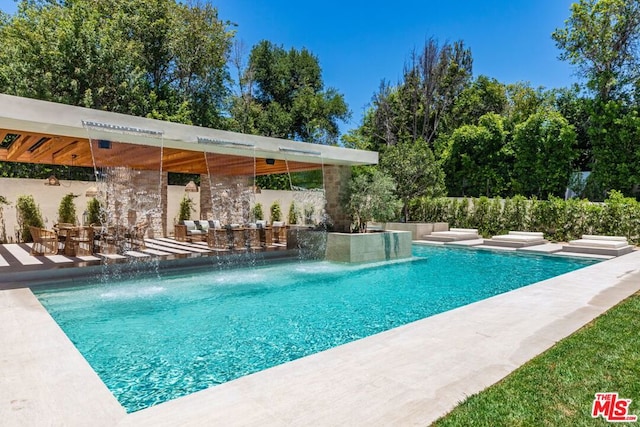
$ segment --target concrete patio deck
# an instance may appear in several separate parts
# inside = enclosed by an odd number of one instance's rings
[[[0,290],[0,336],[4,339],[0,351],[0,421],[7,426],[39,425],[96,426],[304,425],[343,426],[427,425],[454,407],[458,402],[496,382],[524,363],[640,289],[640,250],[626,255],[500,295],[254,374],[138,412],[127,415],[72,344],[28,289]]]

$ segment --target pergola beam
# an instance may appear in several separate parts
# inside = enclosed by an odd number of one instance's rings
[[[377,164],[378,153],[224,131],[180,124],[0,94],[0,143],[10,135],[20,135],[7,147],[0,147],[0,161],[4,161],[90,167],[100,167],[124,166],[136,169],[151,170],[160,169],[160,149],[162,148],[162,170],[170,172],[207,174],[207,162],[212,173],[223,175],[246,175],[278,173],[319,169],[326,165],[356,165]],[[88,122],[100,125],[84,127]],[[40,140],[42,145],[34,147]]]

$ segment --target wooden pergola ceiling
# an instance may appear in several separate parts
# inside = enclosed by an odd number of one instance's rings
[[[71,166],[94,167],[94,160],[97,168],[123,166],[141,170],[160,170],[160,154],[162,150],[162,171],[196,174],[237,175],[262,175],[321,169],[319,163],[309,163],[276,159],[256,158],[252,155],[252,150],[247,150],[246,156],[230,155],[164,147],[164,148],[113,141],[97,140],[23,131],[7,129],[0,129],[0,161]]]

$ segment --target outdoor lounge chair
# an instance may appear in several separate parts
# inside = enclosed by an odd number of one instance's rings
[[[509,234],[494,236],[490,239],[484,239],[484,245],[517,248],[539,245],[547,243],[549,242],[545,240],[542,232],[533,232],[509,231]]]
[[[477,229],[451,228],[450,230],[446,231],[433,232],[430,234],[423,236],[423,240],[439,242],[454,242],[459,241],[480,239]]]
[[[93,227],[86,226],[88,227],[79,227],[75,228],[73,233],[70,233],[65,246],[65,254],[75,256],[92,255],[94,252],[94,232]]]
[[[206,239],[208,232],[208,226],[206,231],[201,228],[199,228],[199,224],[192,220],[186,220],[174,226],[174,236],[177,241],[192,241],[195,237],[195,239],[200,240]]]
[[[58,254],[58,238],[55,232],[51,230],[47,230],[42,228],[30,226],[29,229],[33,240],[33,244],[31,250],[31,255]]]
[[[587,235],[583,235],[581,239],[573,240],[569,241],[568,244],[563,246],[562,251],[564,252],[583,253],[596,255],[617,256],[623,255],[629,253],[633,250],[632,246],[628,244],[626,237],[622,236],[609,236]]]

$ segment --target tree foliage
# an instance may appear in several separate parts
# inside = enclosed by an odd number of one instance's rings
[[[506,144],[507,134],[504,129],[502,117],[495,113],[487,113],[480,118],[477,125],[465,125],[458,128],[451,135],[443,159],[448,191],[454,195],[487,196],[505,194],[510,186],[509,177],[512,157]]]
[[[482,75],[480,75],[470,84],[464,88],[460,94],[455,100],[450,117],[447,121],[447,128],[453,130],[465,125],[476,125],[481,117],[489,113],[494,113],[502,116],[506,111],[508,107],[507,86],[492,78]]]
[[[338,122],[348,119],[349,111],[342,95],[333,88],[325,88],[318,58],[305,48],[298,50],[294,48],[287,50],[264,39],[252,48],[246,69],[237,58],[236,63],[239,73],[239,94],[232,100],[233,129],[243,132],[324,144],[336,144],[339,136]]]
[[[557,29],[552,35],[558,48],[562,50],[560,58],[576,65],[581,75],[586,78],[588,88],[596,93],[598,99],[604,102],[624,96],[638,83],[640,28],[640,0],[581,0],[571,5],[571,15],[565,24],[565,28]]]
[[[513,137],[513,148],[515,160],[513,183],[514,189],[517,193],[527,195],[535,195],[539,197],[546,197],[550,195],[562,196],[568,184],[572,169],[572,163],[576,154],[574,148],[576,137],[574,129],[563,116],[556,112],[543,109],[529,117],[525,122],[516,126]]]
[[[610,101],[604,104],[596,103],[589,131],[592,141],[593,159],[591,179],[595,181],[602,190],[620,190],[624,195],[637,197],[640,193],[640,134],[640,119],[637,108],[627,107],[619,101]]]
[[[422,196],[437,197],[445,194],[444,174],[440,164],[436,160],[432,151],[423,140],[418,140],[415,144],[409,143],[402,143],[387,147],[381,155],[380,168],[394,179],[396,186],[396,193],[403,204],[403,214],[405,221],[409,221],[409,203],[411,199]]]
[[[576,133],[576,157],[574,161],[574,169],[578,171],[585,171],[590,170],[593,159],[591,143],[591,139],[589,135],[589,127],[591,126],[592,100],[581,94],[577,84],[569,88],[562,88],[553,91],[552,95],[555,107],[560,114],[573,126]]]
[[[219,127],[223,125],[223,108],[229,76],[226,67],[232,33],[217,15],[217,10],[208,4],[186,4],[168,0],[73,0],[23,1],[19,5],[17,13],[0,24],[0,92],[62,103],[206,126]]]
[[[401,206],[401,202],[397,198],[395,194],[396,188],[394,180],[388,175],[378,170],[373,170],[372,173],[364,173],[353,176],[349,183],[347,191],[343,196],[343,202],[346,212],[351,218],[356,230],[361,233],[366,231],[367,222],[374,220],[384,222],[392,220],[396,217]]]
[[[471,77],[472,59],[470,50],[465,47],[462,41],[440,45],[434,38],[428,40],[420,52],[414,51],[404,68],[402,80],[395,86],[383,81],[373,99],[373,111],[370,135],[374,142],[373,147],[391,146],[404,141],[422,141],[433,148],[433,143],[438,135],[440,125],[450,111],[456,98],[462,91]]]

